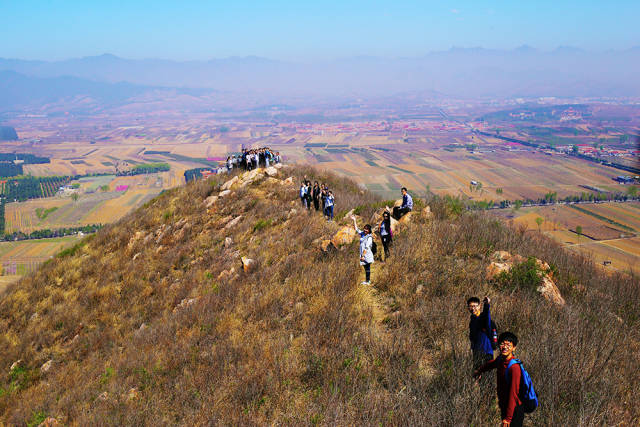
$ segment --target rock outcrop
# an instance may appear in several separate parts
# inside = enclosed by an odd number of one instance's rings
[[[548,263],[535,258],[538,273],[542,280],[540,285],[536,289],[544,298],[551,302],[560,306],[565,306],[565,301],[552,278],[553,274]],[[495,280],[503,273],[508,273],[514,265],[524,262],[527,259],[517,254],[513,255],[506,251],[495,251],[491,257],[491,262],[486,269],[486,276],[487,280]]]
[[[357,234],[353,226],[344,226],[332,237],[331,241],[335,247],[338,247],[349,244],[353,241]]]

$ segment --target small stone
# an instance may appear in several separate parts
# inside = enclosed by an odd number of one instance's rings
[[[226,237],[224,242],[224,246],[225,248],[229,248],[232,245],[233,241],[231,237]]]
[[[424,286],[421,284],[419,284],[416,289],[415,293],[417,294],[415,295],[422,295],[424,291]]]
[[[219,197],[222,198],[230,194],[231,192],[231,190],[224,190],[219,193]]]
[[[210,208],[218,199],[220,197],[216,196],[209,196],[204,200],[204,204],[206,208]]]
[[[565,306],[565,301],[555,283],[546,275],[545,275],[541,284],[536,290],[546,299],[551,302],[561,306]]]
[[[15,361],[11,366],[9,370],[10,372],[14,370],[15,369],[19,368],[22,362],[22,360],[20,359],[16,361]]]
[[[282,182],[286,185],[293,185],[294,183],[294,179],[293,177],[289,177],[287,178]]]
[[[52,367],[53,363],[53,360],[49,360],[42,365],[40,369],[42,374],[44,374],[50,371]]]
[[[242,257],[241,259],[242,267],[244,272],[247,273],[251,271],[255,268],[255,260],[246,257]]]
[[[230,221],[230,222],[226,224],[224,228],[227,229],[231,228],[238,224],[242,218],[242,216],[241,215]]]
[[[234,184],[238,182],[239,179],[238,176],[234,176],[234,177],[226,182],[221,186],[221,190],[226,191],[224,190],[229,190]]]
[[[272,166],[267,168],[266,167],[265,172],[266,174],[271,177],[275,176],[278,174],[278,170],[274,167]]]

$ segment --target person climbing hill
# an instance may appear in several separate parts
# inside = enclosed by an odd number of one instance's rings
[[[510,332],[503,332],[499,338],[499,345],[500,355],[477,369],[474,373],[474,378],[480,378],[482,373],[495,369],[497,370],[497,387],[498,403],[501,413],[502,427],[519,427],[523,425],[525,409],[522,398],[531,395],[535,401],[533,408],[529,408],[528,412],[532,411],[537,405],[537,397],[531,383],[530,378],[522,366],[521,362],[513,357],[518,343],[518,339],[516,335]],[[521,390],[522,386],[527,386],[527,382],[529,386],[529,390]]]
[[[467,300],[467,307],[470,314],[469,327],[469,338],[472,352],[473,368],[475,370],[489,361],[493,359],[492,332],[492,323],[490,311],[490,300],[487,296],[483,300],[482,311],[479,298],[472,297]]]
[[[382,220],[379,225],[378,229],[378,233],[380,234],[381,241],[383,245],[385,258],[384,261],[386,261],[389,256],[389,248],[392,242],[392,233],[390,217],[390,213],[388,211],[384,211],[382,216]]]
[[[373,250],[372,248],[373,244],[372,228],[369,224],[365,225],[363,230],[358,229],[356,218],[352,215],[351,217],[353,221],[355,230],[360,236],[360,263],[363,267],[365,272],[365,281],[360,284],[370,285],[370,271],[371,265],[374,261]]]

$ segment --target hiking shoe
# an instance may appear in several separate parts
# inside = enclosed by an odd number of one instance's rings
[[[368,281],[363,281],[362,283],[361,281],[361,285],[363,285],[368,286],[372,284]]]

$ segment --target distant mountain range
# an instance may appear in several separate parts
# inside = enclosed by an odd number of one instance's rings
[[[100,102],[113,103],[160,88],[196,88],[232,92],[253,93],[271,96],[296,96],[319,95],[335,97],[366,96],[380,96],[403,92],[423,92],[458,98],[555,96],[564,97],[640,97],[640,47],[625,50],[595,53],[569,47],[560,47],[548,53],[526,46],[512,50],[494,50],[479,48],[457,48],[413,58],[356,57],[312,63],[279,61],[256,57],[235,57],[205,61],[178,61],[155,59],[131,60],[108,54],[97,56],[50,62],[0,58],[0,104],[1,108],[48,100],[82,96],[87,96]],[[196,91],[192,95],[199,96],[204,92]]]

